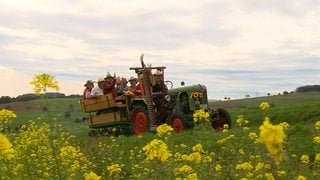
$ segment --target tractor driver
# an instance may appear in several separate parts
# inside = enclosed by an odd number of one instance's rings
[[[153,75],[152,88],[152,97],[156,107],[157,111],[159,111],[159,108],[161,100],[164,96],[163,92],[166,94],[168,89],[167,88],[163,83],[163,75],[161,71],[161,70],[158,69]],[[163,91],[164,89],[164,92]]]

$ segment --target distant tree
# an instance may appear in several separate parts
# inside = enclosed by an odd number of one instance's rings
[[[30,93],[26,94],[20,95],[16,97],[16,101],[27,101],[32,100],[39,99],[39,96],[38,96],[33,93]]]
[[[12,102],[12,98],[8,96],[1,96],[0,99],[0,104],[3,104]]]
[[[305,85],[307,86],[303,86],[296,88],[296,92],[309,92],[316,91],[320,91],[320,85]]]
[[[288,95],[289,94],[288,91],[283,91],[283,95]]]
[[[267,93],[268,96],[272,95],[270,94],[272,93]]]

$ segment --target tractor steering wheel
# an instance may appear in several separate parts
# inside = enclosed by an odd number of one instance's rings
[[[172,81],[166,80],[168,81],[164,81],[164,84],[169,88],[167,89],[172,89],[173,88],[173,84]]]

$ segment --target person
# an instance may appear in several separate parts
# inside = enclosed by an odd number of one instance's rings
[[[117,77],[116,80],[116,86],[115,87],[116,95],[119,96],[123,95],[124,87],[123,82],[122,84],[122,79],[119,77]]]
[[[122,77],[121,81],[123,88],[123,90],[127,90],[128,88],[127,84],[128,82],[126,78]]]
[[[85,84],[84,83],[85,88],[83,94],[83,99],[89,99],[90,97],[91,92],[94,86],[94,84],[92,80],[87,80]]]
[[[159,112],[160,104],[163,97],[164,99],[164,94],[167,94],[167,90],[168,90],[163,81],[163,75],[161,71],[162,70],[158,70],[153,74],[152,89],[152,98],[156,107],[156,108]]]
[[[115,90],[116,81],[116,77],[115,73],[114,76],[110,76],[112,75],[108,72],[105,78],[103,79],[105,80],[102,86],[103,92],[105,94],[107,94],[112,93],[115,98],[116,93]]]
[[[141,96],[142,92],[141,94],[141,89],[140,85],[137,85],[138,81],[137,83],[138,80],[136,79],[138,78],[130,77],[129,81],[130,85],[128,88],[128,90],[132,91],[135,95],[140,96]]]
[[[97,86],[94,87],[91,91],[90,98],[93,98],[104,95],[103,90],[102,88],[105,81],[104,78],[99,78],[97,82]]]

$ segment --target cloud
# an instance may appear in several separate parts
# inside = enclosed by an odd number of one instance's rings
[[[154,65],[166,66],[166,79],[173,81],[176,87],[182,81],[191,84],[203,83],[207,86],[210,98],[230,97],[235,98],[244,97],[246,93],[263,95],[269,92],[277,93],[286,90],[290,91],[301,85],[318,83],[319,71],[318,67],[320,54],[318,50],[320,43],[320,4],[315,1],[302,2],[282,1],[253,1],[249,0],[235,1],[156,1],[139,0],[135,1],[128,0],[118,1],[89,1],[85,0],[75,1],[0,1],[0,70],[6,74],[7,79],[29,82],[35,73],[47,73],[55,75],[61,85],[61,91],[65,93],[82,93],[83,83],[88,79],[97,79],[109,72],[115,72],[120,76],[129,77],[135,74],[128,68],[139,66],[140,54],[145,53],[145,63]],[[21,90],[2,90],[1,94],[15,96],[25,91],[30,91],[29,84],[25,82]],[[3,78],[0,80],[10,83]],[[16,88],[14,84],[9,85]]]

